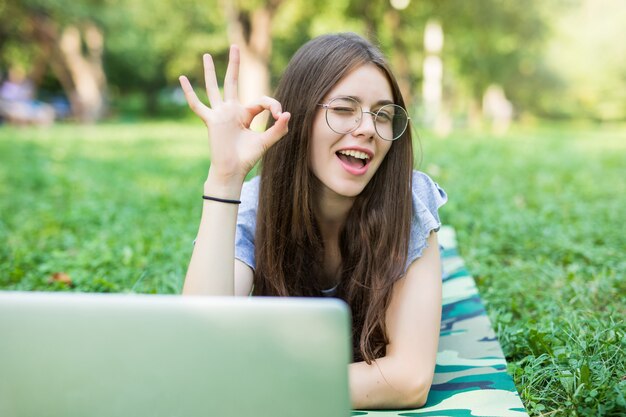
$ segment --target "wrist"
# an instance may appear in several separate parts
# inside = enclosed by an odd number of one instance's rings
[[[224,199],[238,200],[240,197],[242,187],[245,177],[233,176],[222,176],[214,174],[210,170],[207,178],[204,184],[203,191],[204,195],[206,195]]]

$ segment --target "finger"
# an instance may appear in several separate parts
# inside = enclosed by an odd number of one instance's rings
[[[240,56],[238,47],[235,45],[231,45],[229,55],[229,61],[225,78],[224,85],[224,100],[237,100],[238,96],[238,80],[239,76]]]
[[[220,104],[222,100],[217,82],[214,64],[211,55],[205,53],[203,56],[204,71],[206,91],[211,107],[214,107]]]
[[[265,110],[269,110],[276,121],[282,113],[282,107],[281,103],[277,100],[270,97],[265,96],[262,97],[254,103],[245,108],[248,112],[250,121],[256,116]]]
[[[261,139],[263,142],[266,149],[269,149],[273,145],[279,140],[287,134],[288,130],[288,123],[291,116],[289,112],[285,112],[280,115],[272,127],[271,127],[262,134]]]
[[[180,76],[179,81],[183,90],[186,100],[190,108],[198,115],[203,116],[208,109],[198,98],[189,81],[186,76]]]

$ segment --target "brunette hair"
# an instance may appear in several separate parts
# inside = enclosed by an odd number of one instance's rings
[[[319,279],[323,271],[324,245],[314,211],[319,181],[309,169],[309,149],[313,123],[320,102],[339,80],[363,64],[373,64],[382,70],[390,84],[395,104],[406,107],[398,85],[380,50],[356,34],[328,34],[314,39],[300,48],[289,63],[279,83],[275,97],[291,115],[289,133],[266,152],[262,161],[261,178],[255,242],[256,265],[253,294],[277,296],[320,296]],[[405,274],[412,211],[411,186],[413,157],[411,132],[408,128],[401,138],[394,141],[381,165],[361,194],[357,196],[340,233],[341,272],[338,294],[351,308],[353,324],[353,348],[355,360],[371,361],[384,355],[387,343],[385,313],[391,298],[393,284]]]

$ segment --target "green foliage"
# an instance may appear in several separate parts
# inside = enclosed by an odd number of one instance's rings
[[[111,83],[125,91],[140,91],[147,88],[156,90],[167,84],[174,84],[181,73],[201,74],[200,57],[203,52],[221,53],[228,48],[224,18],[216,1],[206,1],[188,0],[173,2],[161,2],[157,8],[153,2],[145,0],[111,0],[103,18],[107,40],[106,44],[107,74]]]
[[[315,2],[303,0],[278,1],[240,0],[235,4],[248,13],[259,7],[276,7],[272,28],[272,55],[270,65],[274,85],[294,51],[310,38],[328,32],[353,31],[369,37],[389,55],[393,64],[402,68],[402,77],[414,97],[420,97],[423,59],[423,32],[428,19],[438,19],[444,30],[444,94],[452,111],[460,107],[467,114],[468,102],[479,103],[487,86],[493,83],[501,84],[519,113],[551,117],[585,117],[600,120],[620,120],[626,117],[624,42],[617,42],[625,12],[620,0],[505,1],[501,0],[413,0],[405,10],[395,11],[387,0],[323,0]],[[229,44],[225,2],[216,0],[163,0],[157,6],[150,0],[0,0],[0,70],[16,64],[28,70],[42,53],[37,40],[33,38],[33,17],[42,14],[50,16],[60,27],[88,20],[96,22],[105,32],[105,52],[104,63],[113,101],[130,93],[141,93],[147,97],[146,102],[156,106],[158,91],[177,85],[178,75],[185,74],[202,83],[201,53],[209,52],[215,56],[219,74],[224,72]]]
[[[35,58],[38,48],[34,45],[25,46],[29,33],[29,24],[27,11],[23,5],[14,0],[0,0],[0,69],[4,69],[12,65],[25,70],[29,67]]]
[[[479,98],[490,83],[497,83],[511,87],[513,78],[522,75],[520,70],[523,63],[536,61],[539,57],[540,48],[547,36],[549,21],[543,16],[545,7],[541,1],[512,2],[497,0],[482,0],[478,2],[466,2],[457,0],[445,2],[435,10],[435,15],[441,19],[448,42],[445,59],[454,65],[456,75],[471,71],[473,76],[464,79],[472,90]]]
[[[569,117],[576,115],[584,115],[595,120],[617,120],[626,118],[626,89],[624,85],[626,78],[626,43],[617,40],[626,22],[626,8],[622,0],[582,0],[579,7],[569,9],[558,18],[555,23],[554,34],[547,46],[546,63],[553,73],[559,73],[562,81],[558,95],[545,97],[538,109],[542,113],[552,116]],[[563,95],[569,99],[562,100]]]

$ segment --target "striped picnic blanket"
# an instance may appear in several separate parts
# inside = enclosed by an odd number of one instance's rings
[[[506,372],[506,360],[490,323],[473,278],[468,272],[462,259],[458,254],[454,230],[450,227],[442,227],[439,233],[439,240],[444,249],[442,253],[444,275],[443,280],[443,310],[439,345],[434,379],[425,407],[416,410],[353,411],[352,416],[411,416],[422,417],[426,416],[491,417],[528,417],[511,378]]]

